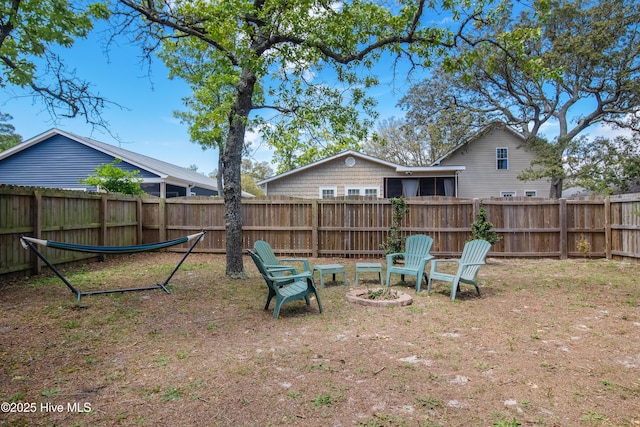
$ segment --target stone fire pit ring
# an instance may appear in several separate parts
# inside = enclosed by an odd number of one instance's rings
[[[349,302],[361,305],[370,306],[385,307],[406,306],[412,304],[413,299],[409,294],[399,291],[394,290],[397,294],[399,298],[386,300],[372,299],[367,298],[369,290],[367,289],[355,289],[347,292],[346,298]],[[376,289],[372,289],[374,292]]]

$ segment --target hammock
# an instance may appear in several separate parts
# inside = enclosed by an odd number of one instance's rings
[[[80,245],[51,241],[22,236],[20,238],[21,243],[24,248],[29,248],[62,280],[71,291],[77,295],[78,303],[83,295],[90,295],[136,291],[163,289],[168,295],[171,292],[165,287],[170,280],[195,247],[204,237],[205,231],[202,232],[163,242],[149,244],[129,246],[102,246]],[[37,248],[36,245],[44,246],[56,249],[89,253],[104,254],[116,254],[135,253],[160,249],[165,248],[192,241],[191,246],[164,282],[153,286],[144,287],[83,292],[75,288],[53,265]]]
[[[142,252],[155,250],[169,247],[189,241],[196,238],[203,236],[204,232],[199,233],[168,241],[148,244],[131,246],[100,246],[80,245],[44,240],[21,236],[21,240],[23,247],[27,248],[26,241],[57,249],[81,252],[101,254],[120,254]]]

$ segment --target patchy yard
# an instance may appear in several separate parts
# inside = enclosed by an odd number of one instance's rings
[[[241,282],[225,278],[223,256],[192,254],[171,282],[172,295],[157,291],[83,297],[81,304],[55,276],[0,283],[0,399],[3,403],[0,426],[45,425],[143,425],[252,426],[277,425],[326,426],[640,426],[640,265],[602,260],[491,260],[480,272],[483,296],[477,299],[474,288],[465,285],[457,301],[449,301],[449,289],[439,281],[432,296],[410,290],[414,304],[399,308],[379,308],[346,303],[346,287],[332,282],[320,292],[325,312],[319,315],[314,301],[309,308],[301,300],[284,305],[278,322],[271,319],[272,311],[263,311],[267,289],[248,257],[245,261],[250,278]],[[71,282],[84,290],[148,285],[163,280],[181,255],[166,253],[123,257],[66,271]],[[311,260],[312,264],[342,262],[353,282],[356,260]]]

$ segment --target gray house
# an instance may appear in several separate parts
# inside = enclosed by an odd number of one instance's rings
[[[126,171],[139,171],[138,177],[142,178],[141,188],[149,194],[165,198],[184,196],[218,196],[217,184],[215,180],[189,169],[181,167],[89,138],[80,136],[57,129],[52,129],[44,133],[0,153],[0,184],[43,187],[89,191],[96,191],[95,187],[82,184],[78,180],[87,178],[101,164],[111,163],[116,158],[123,161],[117,166]],[[254,197],[250,194],[242,193],[246,197]]]
[[[410,167],[396,164],[358,152],[349,150],[258,182],[269,196],[293,196],[318,199],[348,196],[366,196],[390,198],[400,196],[408,197],[423,196],[448,196],[464,198],[480,198],[530,196],[547,196],[549,189],[549,181],[545,179],[527,182],[518,180],[517,175],[538,156],[526,148],[524,136],[508,127],[495,122],[466,139],[430,165]]]
[[[457,176],[466,168],[458,165],[409,167],[396,164],[352,150],[348,150],[332,156],[258,182],[262,186],[267,196],[292,196],[311,199],[320,199],[336,197],[365,196],[381,198],[427,196],[439,195],[455,197],[458,193]]]
[[[500,123],[493,123],[485,127],[462,142],[438,159],[433,162],[431,166],[441,166],[464,165],[465,170],[459,174],[458,179],[459,192],[457,197],[466,198],[516,197],[548,197],[550,188],[550,183],[548,179],[541,179],[533,181],[522,181],[517,178],[521,171],[531,166],[532,161],[538,158],[537,154],[526,147],[524,136],[510,127]]]

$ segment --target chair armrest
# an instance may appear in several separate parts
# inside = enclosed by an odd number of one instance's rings
[[[273,271],[277,272],[288,271],[294,272],[294,274],[298,272],[297,271],[294,267],[290,266],[276,265],[266,265],[265,263],[264,268],[269,271]]]
[[[304,267],[305,271],[310,271],[309,263],[307,259],[301,258],[280,258],[279,261],[288,262],[300,262],[304,264]]]
[[[277,286],[282,286],[277,283],[282,282],[287,282],[296,281],[302,279],[307,279],[311,278],[310,274],[305,272],[306,273],[292,275],[282,276],[273,276],[269,275],[269,279],[273,281]]]
[[[391,267],[393,265],[395,257],[396,258],[402,256],[404,256],[404,253],[392,253],[386,255],[387,265],[389,267]]]
[[[485,265],[487,263],[483,262],[470,263],[468,262],[460,262],[460,266],[464,267],[469,266],[481,265]]]

